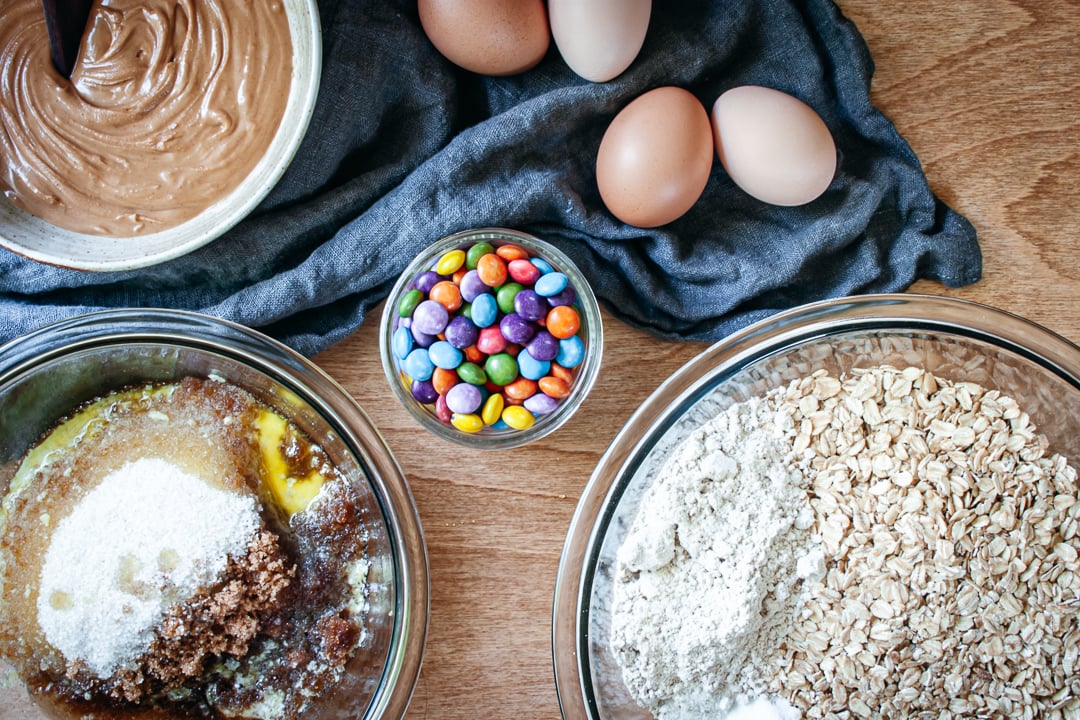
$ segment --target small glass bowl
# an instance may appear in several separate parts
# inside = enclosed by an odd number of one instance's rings
[[[949,381],[969,381],[1014,397],[1048,441],[1050,451],[1080,462],[1080,347],[1042,327],[1010,313],[971,302],[912,294],[884,294],[831,300],[799,307],[755,324],[712,345],[667,379],[632,416],[600,459],[579,501],[569,528],[556,579],[553,608],[553,662],[562,717],[577,720],[651,720],[654,716],[632,698],[609,642],[617,551],[627,536],[646,491],[672,449],[709,418],[729,407],[822,369],[834,374],[886,364],[921,367]]]
[[[385,304],[380,325],[380,352],[383,366],[392,391],[413,417],[423,426],[441,438],[466,446],[481,449],[504,449],[518,447],[546,436],[564,424],[580,406],[594,383],[600,367],[603,347],[603,335],[599,307],[587,280],[568,257],[552,245],[530,234],[504,228],[480,228],[456,233],[438,240],[415,258],[398,279]],[[433,268],[446,253],[459,249],[465,250],[481,242],[489,243],[496,248],[506,245],[516,245],[526,250],[531,259],[538,258],[566,276],[576,295],[573,305],[580,318],[580,328],[575,336],[583,346],[583,358],[573,369],[569,395],[562,399],[553,411],[541,414],[533,413],[535,420],[530,426],[520,429],[508,426],[504,423],[485,424],[476,431],[463,430],[439,419],[434,402],[426,403],[417,400],[412,391],[412,378],[403,370],[403,360],[395,350],[394,333],[410,323],[398,312],[404,296],[416,287],[417,277]]]
[[[368,416],[347,391],[307,359],[256,331],[200,314],[172,310],[136,309],[94,313],[55,323],[0,347],[0,498],[5,496],[21,458],[56,421],[87,401],[133,385],[176,382],[185,377],[219,378],[243,389],[285,417],[321,447],[353,485],[368,530],[369,590],[365,612],[366,638],[345,667],[341,680],[313,703],[305,717],[397,720],[404,716],[420,671],[428,626],[429,588],[426,545],[411,491],[399,465]],[[7,683],[10,667],[0,658],[0,708],[11,708],[21,719],[55,717],[47,706],[35,706],[20,683]]]

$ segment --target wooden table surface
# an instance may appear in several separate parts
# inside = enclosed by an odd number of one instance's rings
[[[422,430],[389,395],[377,356],[377,311],[357,333],[314,359],[359,400],[385,437],[409,478],[426,534],[430,561],[431,615],[425,660],[408,718],[545,720],[560,717],[551,661],[550,624],[554,583],[563,540],[578,498],[601,455],[636,407],[671,373],[705,347],[699,344],[662,341],[631,329],[605,313],[605,361],[595,388],[575,417],[554,435],[518,451],[467,452]],[[897,3],[874,0],[840,0],[840,6],[864,34],[877,66],[872,98],[916,150],[935,193],[976,225],[985,260],[983,280],[957,291],[922,281],[911,290],[975,300],[1024,315],[1080,343],[1080,89],[1080,8],[1074,0],[913,0]],[[0,708],[4,720],[23,718],[20,708]]]
[[[477,718],[551,719],[560,717],[551,661],[550,622],[554,582],[565,534],[579,496],[603,451],[637,406],[671,373],[702,349],[703,345],[662,341],[629,328],[605,314],[605,359],[596,387],[574,418],[555,434],[522,450],[487,453],[463,450],[424,432],[388,394],[377,355],[375,315],[353,336],[315,358],[360,401],[382,432],[411,482],[429,548],[431,583],[430,629],[424,665],[408,717],[473,720]],[[976,225],[984,255],[984,277],[979,283],[956,291],[924,281],[911,290],[971,299],[1021,314],[1080,343],[1080,43],[1080,8],[1074,0],[986,0],[883,2],[876,0],[840,0],[839,5],[863,33],[877,65],[872,98],[914,148],[937,195]]]

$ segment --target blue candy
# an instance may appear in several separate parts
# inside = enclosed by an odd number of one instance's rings
[[[550,372],[551,362],[538,360],[531,355],[527,349],[523,349],[519,353],[517,357],[518,370],[520,375],[530,380],[536,381],[545,376]]]
[[[463,352],[459,349],[453,346],[450,342],[444,340],[440,340],[433,343],[428,349],[429,358],[435,367],[451,370],[456,369],[461,363],[464,357]]]
[[[558,353],[555,359],[558,364],[566,368],[573,368],[580,364],[584,358],[585,352],[584,344],[580,337],[576,335],[569,338],[560,340]]]
[[[541,258],[535,257],[530,259],[530,261],[536,268],[540,270],[541,274],[548,274],[554,272],[554,268],[545,260]]]
[[[471,305],[471,321],[479,328],[483,328],[488,327],[494,324],[498,318],[499,310],[496,299],[492,294],[481,294],[475,298]]]
[[[539,296],[548,297],[557,295],[567,287],[568,283],[568,278],[563,273],[557,272],[553,272],[542,275],[536,282],[533,289]]]
[[[414,343],[412,335],[408,328],[404,327],[398,327],[394,332],[392,336],[392,349],[394,356],[400,360],[405,358],[413,349]]]
[[[406,374],[414,380],[430,380],[436,367],[430,358],[428,350],[421,348],[416,348],[410,352],[402,362],[402,367]]]

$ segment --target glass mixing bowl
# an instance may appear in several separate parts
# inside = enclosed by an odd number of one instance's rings
[[[349,394],[313,364],[286,347],[250,329],[198,314],[164,310],[140,309],[95,313],[54,324],[0,347],[0,497],[5,496],[16,465],[41,434],[83,402],[134,384],[171,382],[187,376],[221,378],[243,389],[293,423],[323,449],[353,485],[369,534],[368,608],[363,618],[368,637],[348,663],[342,680],[316,703],[307,718],[402,718],[419,673],[427,630],[429,597],[427,556],[420,522],[406,478],[375,427]],[[45,711],[32,704],[20,683],[0,684],[0,707],[21,710],[20,718],[46,717]],[[0,660],[0,679],[11,674]]]
[[[1014,397],[1049,442],[1049,449],[1076,462],[1080,457],[1080,347],[1021,317],[978,304],[939,297],[893,294],[833,300],[797,308],[754,325],[711,346],[665,381],[628,421],[599,462],[580,499],[569,528],[557,575],[553,611],[553,655],[560,706],[564,718],[647,720],[654,716],[631,697],[609,644],[609,635],[615,556],[637,512],[642,496],[669,452],[710,414],[822,368],[835,374],[859,367],[915,365],[950,380],[975,382]]]

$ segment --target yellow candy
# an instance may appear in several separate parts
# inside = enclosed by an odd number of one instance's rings
[[[434,270],[439,274],[444,276],[448,276],[454,273],[464,265],[466,258],[466,251],[459,249],[449,251],[439,258]]]
[[[483,420],[476,413],[464,414],[453,414],[451,418],[451,424],[460,431],[468,433],[475,433],[479,431],[483,428],[484,424]]]
[[[534,424],[535,419],[531,412],[523,407],[514,405],[505,407],[502,414],[502,419],[506,424],[515,429],[522,430],[529,428]]]
[[[503,412],[504,406],[504,397],[499,393],[493,393],[484,403],[481,413],[482,422],[486,425],[493,425],[499,420]]]

